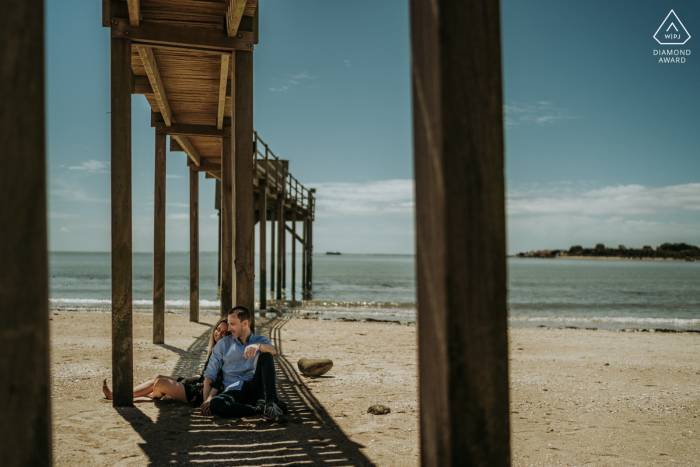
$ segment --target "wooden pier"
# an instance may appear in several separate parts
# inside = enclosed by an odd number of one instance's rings
[[[164,343],[165,275],[166,137],[170,135],[169,150],[186,152],[190,184],[190,320],[199,320],[199,239],[198,226],[199,204],[199,172],[219,181],[220,239],[220,300],[222,317],[234,306],[242,305],[254,311],[254,281],[255,223],[260,222],[260,310],[267,308],[266,222],[270,221],[271,243],[277,247],[269,269],[271,283],[275,283],[277,299],[284,293],[287,241],[287,232],[291,232],[293,254],[299,241],[303,254],[303,293],[312,287],[312,223],[314,219],[314,190],[305,188],[289,171],[289,162],[280,159],[256,133],[253,124],[253,49],[258,40],[258,0],[199,2],[176,0],[165,5],[159,0],[124,1],[103,0],[103,26],[111,29],[112,209],[112,269],[114,405],[130,405],[133,380],[131,332],[132,327],[131,238],[131,94],[144,95],[151,108],[151,123],[155,136],[154,255],[153,288],[153,343]],[[305,237],[296,236],[297,221],[303,222]],[[296,294],[293,271],[291,294]]]

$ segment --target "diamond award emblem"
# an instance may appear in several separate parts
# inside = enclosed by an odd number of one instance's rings
[[[686,43],[690,39],[690,35],[673,10],[671,10],[653,37],[660,45],[681,45]]]

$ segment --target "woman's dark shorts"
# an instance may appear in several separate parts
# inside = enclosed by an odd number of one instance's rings
[[[204,384],[202,383],[188,384],[190,383],[182,383],[184,386],[187,401],[191,407],[196,408],[200,407],[203,402],[203,394]]]

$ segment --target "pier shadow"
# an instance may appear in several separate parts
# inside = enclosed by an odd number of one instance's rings
[[[149,465],[174,465],[193,464],[209,466],[296,466],[320,464],[342,466],[374,466],[360,450],[363,446],[349,439],[303,382],[301,377],[290,362],[284,357],[281,330],[289,318],[258,318],[256,334],[268,336],[279,352],[275,358],[278,396],[288,404],[289,423],[285,425],[272,425],[258,417],[232,419],[202,416],[199,411],[174,400],[156,401],[158,412],[156,423],[137,407],[117,408],[118,412],[144,440],[140,447],[149,459]],[[207,329],[187,350],[171,349],[181,356],[175,368],[175,374],[188,375],[199,373],[204,362],[210,329]]]

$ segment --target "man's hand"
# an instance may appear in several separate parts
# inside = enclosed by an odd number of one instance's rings
[[[247,358],[254,358],[258,350],[260,350],[260,344],[252,344],[247,346],[244,353],[244,357]]]
[[[209,405],[210,405],[211,398],[209,398],[209,399],[203,402],[200,408],[200,411],[202,415],[206,415],[208,416],[212,415],[211,412]]]

